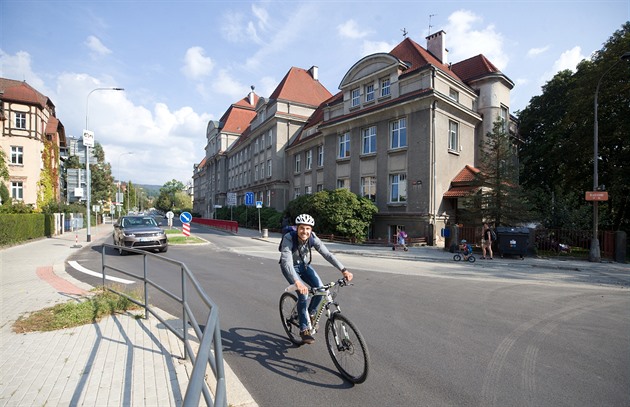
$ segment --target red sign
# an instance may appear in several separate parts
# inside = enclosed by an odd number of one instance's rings
[[[608,199],[608,192],[604,191],[586,191],[585,195],[585,199],[588,201],[607,201]]]
[[[182,226],[183,233],[186,237],[190,236],[190,224],[188,223],[183,223]]]

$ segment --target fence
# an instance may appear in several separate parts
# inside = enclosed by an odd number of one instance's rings
[[[535,229],[530,229],[530,240],[533,235],[533,241],[530,241],[530,246],[536,250],[538,254],[557,256],[588,257],[592,235],[592,231],[587,230],[552,229],[537,228]],[[601,258],[613,258],[615,249],[615,232],[611,231],[600,231],[598,235],[600,243]],[[458,240],[465,239],[471,244],[475,246],[481,246],[482,227],[458,227]]]
[[[238,233],[238,222],[234,221],[213,219],[199,218],[192,218],[192,222],[229,231],[236,233]]]
[[[190,357],[193,368],[185,394],[182,406],[199,406],[200,397],[202,393],[208,406],[216,406],[227,407],[227,402],[225,376],[223,361],[221,333],[219,325],[218,308],[207,295],[201,287],[197,280],[184,263],[151,253],[136,249],[126,248],[124,250],[142,255],[143,269],[142,277],[114,266],[107,264],[106,249],[119,250],[119,246],[108,244],[102,244],[102,264],[103,284],[104,288],[126,298],[145,309],[145,319],[149,317],[149,313],[155,317],[184,343],[184,358]],[[182,328],[181,332],[171,326],[159,315],[152,310],[148,301],[148,289],[150,285],[179,303],[182,308]],[[180,268],[181,286],[181,298],[150,279],[147,259],[170,263]],[[106,270],[112,270],[142,281],[144,285],[144,303],[140,302],[123,293],[106,286]],[[191,283],[196,293],[209,310],[207,321],[202,330],[193,313],[187,300],[191,293],[187,281]],[[216,379],[215,396],[214,403],[205,379],[206,368],[209,363]],[[197,355],[195,355],[188,333],[188,324],[192,326],[199,343]],[[209,354],[212,348],[213,355]]]

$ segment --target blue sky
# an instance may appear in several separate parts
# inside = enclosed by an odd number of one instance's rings
[[[363,56],[376,52],[388,52],[403,39],[403,29],[420,45],[426,47],[426,35],[444,29],[451,63],[482,53],[515,83],[510,107],[512,112],[525,108],[532,97],[541,93],[541,86],[561,69],[575,69],[576,64],[598,50],[630,17],[630,0],[575,1],[240,1],[164,0],[128,1],[0,0],[0,77],[25,81],[52,99],[68,136],[80,137],[87,118],[96,141],[102,144],[115,176],[138,183],[161,185],[174,178],[187,184],[192,174],[193,165],[203,159],[207,121],[218,119],[232,103],[247,95],[253,84],[257,94],[267,98],[290,68],[318,66],[320,81],[334,95],[346,71]],[[124,87],[125,92],[97,91],[88,96],[91,90],[101,87]]]

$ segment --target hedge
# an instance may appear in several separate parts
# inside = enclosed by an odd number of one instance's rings
[[[0,214],[0,246],[10,245],[20,243],[32,239],[39,238],[51,235],[53,220],[53,215],[37,213],[30,213],[28,214]]]

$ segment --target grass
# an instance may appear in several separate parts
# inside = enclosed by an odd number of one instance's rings
[[[205,241],[197,237],[191,236],[188,237],[184,236],[171,236],[173,237],[169,237],[169,244],[193,244],[204,243]]]
[[[129,310],[141,308],[125,297],[124,297],[101,288],[93,289],[93,294],[78,301],[72,301],[55,305],[32,313],[25,317],[21,317],[13,324],[13,331],[17,333],[23,333],[37,331],[50,331],[74,327],[97,322],[104,317]],[[133,298],[141,299],[141,294],[135,292],[126,294]],[[118,287],[113,289],[121,291]]]

